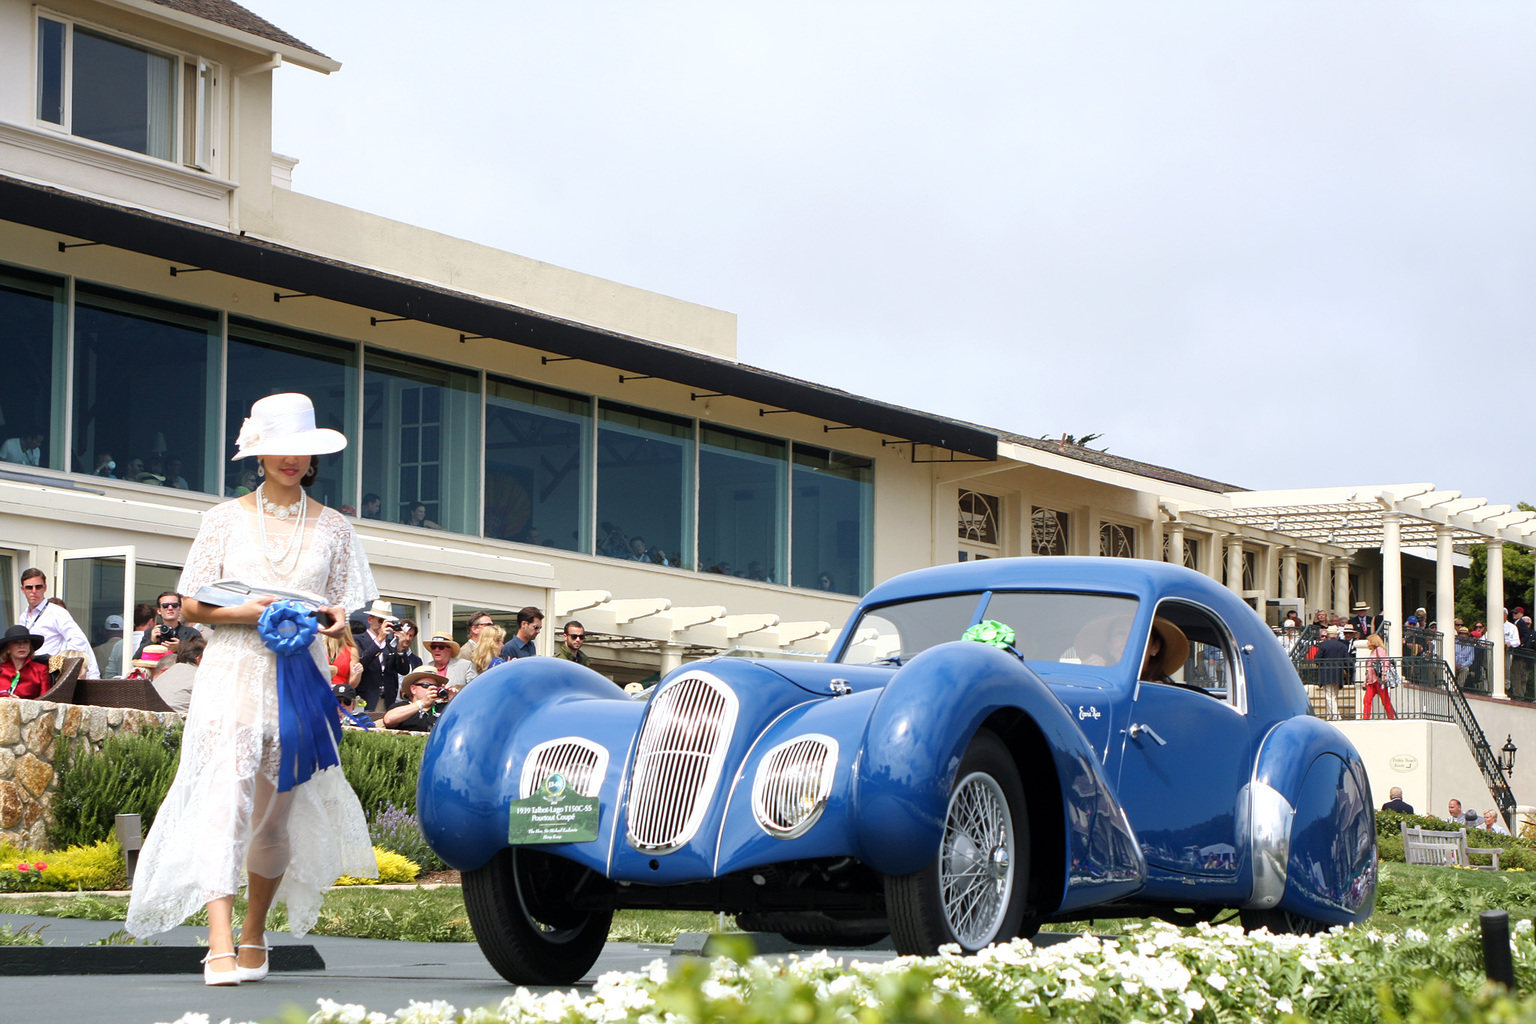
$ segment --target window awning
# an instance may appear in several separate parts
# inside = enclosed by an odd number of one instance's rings
[[[330,259],[269,242],[164,217],[0,175],[0,219],[285,290],[551,353],[664,379],[799,414],[985,460],[997,459],[998,436],[994,432],[726,360],[541,314],[506,303]]]

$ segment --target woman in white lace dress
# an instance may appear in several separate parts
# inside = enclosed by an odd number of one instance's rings
[[[238,606],[218,607],[191,599],[201,587],[226,577],[254,585],[323,595],[335,622],[324,633],[346,629],[349,611],[366,605],[377,593],[370,567],[347,519],[304,494],[314,475],[315,456],[341,450],[347,440],[335,431],[315,428],[313,406],[306,396],[287,393],[258,400],[239,434],[237,458],[258,456],[266,478],[258,489],[207,511],[178,585],[187,619],[216,627],[199,669],[186,721],[177,775],[156,816],[139,861],[127,919],[128,931],[142,937],[175,927],[202,905],[209,910],[209,953],[205,963],[205,982],[222,985],[261,980],[266,974],[265,916],[275,900],[287,903],[291,932],[301,936],[314,925],[324,890],[341,875],[374,876],[377,870],[362,809],[338,766],[319,771],[286,792],[279,792],[279,716],[275,656],[258,636],[256,625],[272,597],[258,597]],[[249,902],[237,951],[231,910],[244,874]],[[309,647],[322,674],[329,678],[322,636]]]

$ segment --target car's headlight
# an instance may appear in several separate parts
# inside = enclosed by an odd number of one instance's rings
[[[830,737],[811,733],[770,749],[760,763],[753,786],[753,809],[757,822],[769,834],[782,839],[792,839],[802,834],[812,826],[822,813],[831,790],[838,757],[838,743]]]

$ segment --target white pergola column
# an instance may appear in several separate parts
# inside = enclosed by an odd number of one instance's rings
[[[686,648],[680,644],[668,642],[662,642],[659,646],[660,661],[659,672],[662,677],[681,666],[683,653]]]
[[[1506,681],[1505,664],[1506,650],[1503,630],[1504,616],[1502,541],[1490,540],[1486,542],[1487,561],[1486,584],[1485,619],[1487,630],[1484,639],[1491,641],[1490,659],[1491,687],[1493,697],[1502,699],[1506,697]]]
[[[1454,668],[1454,648],[1456,633],[1454,622],[1454,590],[1453,529],[1444,525],[1436,525],[1436,593],[1435,620],[1442,637],[1440,657]]]
[[[1281,549],[1280,560],[1280,598],[1285,599],[1293,599],[1297,597],[1298,578],[1297,565],[1297,552],[1295,548],[1288,547]]]
[[[1333,613],[1346,618],[1350,613],[1349,602],[1349,581],[1348,572],[1350,563],[1347,559],[1339,558],[1331,559],[1332,567],[1332,587]]]
[[[1226,556],[1227,587],[1241,598],[1243,590],[1243,542],[1241,536],[1233,536],[1227,539]]]
[[[1382,516],[1383,539],[1381,548],[1383,601],[1382,614],[1392,625],[1389,647],[1389,654],[1396,659],[1402,657],[1404,623],[1402,601],[1401,521],[1400,514],[1394,511],[1383,511]]]
[[[1165,529],[1165,534],[1168,539],[1168,563],[1176,565],[1183,565],[1184,529],[1183,523],[1177,522],[1170,522]]]

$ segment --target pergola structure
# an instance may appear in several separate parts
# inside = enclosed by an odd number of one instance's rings
[[[1383,616],[1393,624],[1403,623],[1401,550],[1405,547],[1433,548],[1436,553],[1436,621],[1447,628],[1454,619],[1453,549],[1459,545],[1483,544],[1488,552],[1486,622],[1491,626],[1485,639],[1493,644],[1493,693],[1502,697],[1505,693],[1503,632],[1503,544],[1510,543],[1536,548],[1536,513],[1493,504],[1482,498],[1464,498],[1459,491],[1438,490],[1431,483],[1270,491],[1228,492],[1230,507],[1201,509],[1190,513],[1235,527],[1257,528],[1351,551],[1379,547],[1382,559]],[[1348,612],[1348,573],[1336,572],[1333,579],[1334,607],[1341,615]],[[1393,657],[1402,655],[1402,630],[1398,627],[1389,638]]]

